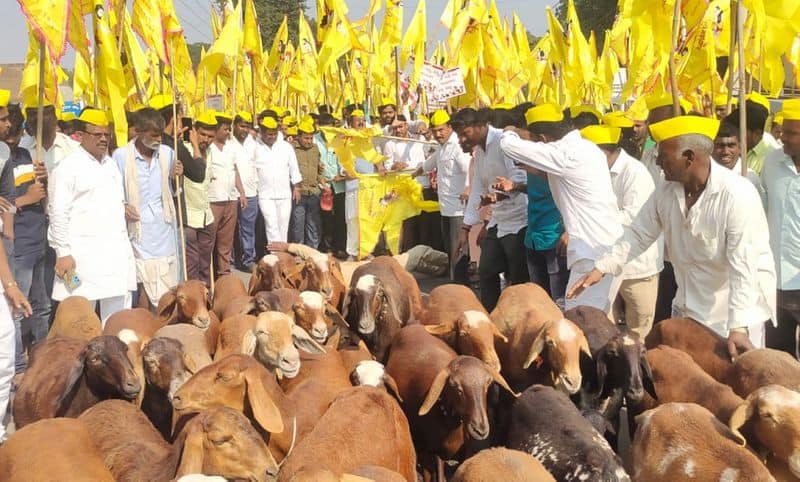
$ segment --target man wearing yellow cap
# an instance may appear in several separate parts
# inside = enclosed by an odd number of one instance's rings
[[[775,138],[778,143],[782,145],[782,135],[784,116],[783,112],[779,112],[773,115],[770,131],[771,135]]]
[[[297,202],[301,199],[300,186],[302,179],[299,169],[294,149],[289,143],[278,138],[278,123],[273,117],[264,117],[260,124],[261,132],[261,140],[256,151],[256,167],[259,178],[259,205],[265,224],[267,238],[270,243],[287,241],[292,205],[292,201]]]
[[[713,140],[719,128],[719,121],[695,116],[682,116],[651,125],[650,130],[659,147],[658,161],[664,171],[666,182],[661,185],[610,252],[597,259],[594,269],[571,286],[568,296],[573,296],[603,279],[604,274],[619,275],[626,264],[644,252],[663,233],[666,247],[673,265],[678,286],[672,316],[691,318],[728,338],[728,350],[731,357],[754,346],[763,347],[764,322],[775,318],[775,268],[770,248],[767,224],[757,192],[749,181],[712,161]]]
[[[247,112],[239,112],[234,119],[232,136],[225,147],[233,152],[236,168],[244,191],[244,195],[247,202],[245,208],[239,206],[238,217],[238,229],[241,246],[241,257],[238,261],[241,268],[247,272],[251,272],[256,257],[255,242],[255,228],[258,211],[258,176],[255,165],[255,153],[257,146],[257,140],[250,134],[253,123],[252,115]]]
[[[765,159],[761,176],[767,196],[767,216],[771,245],[777,272],[777,328],[767,325],[766,336],[766,347],[785,351],[794,357],[797,353],[798,343],[796,329],[800,321],[800,226],[798,222],[800,218],[800,98],[784,101],[783,110],[783,147],[768,154]]]
[[[315,128],[312,121],[304,121],[297,126],[298,132],[296,139],[295,153],[301,177],[300,191],[301,195],[300,200],[293,203],[289,238],[290,242],[303,244],[312,248],[317,249],[319,245],[321,224],[320,211],[320,198],[321,188],[324,183],[322,176],[323,169],[320,152],[314,141]]]
[[[616,197],[613,192],[606,158],[597,146],[582,138],[579,131],[570,129],[559,106],[552,104],[546,104],[530,108],[525,115],[529,135],[533,141],[523,139],[514,131],[505,132],[500,144],[502,152],[518,165],[532,174],[547,174],[553,197],[563,219],[565,231],[569,238],[567,248],[567,265],[570,270],[570,283],[590,271],[596,259],[607,251],[622,233]],[[616,296],[620,281],[617,277],[608,277],[590,291],[583,293],[580,299],[565,300],[565,308],[570,309],[580,305],[591,306],[608,313]]]
[[[82,140],[80,148],[61,162],[51,175],[49,205],[50,223],[48,233],[49,244],[56,250],[55,279],[52,298],[60,301],[70,296],[83,296],[94,304],[99,302],[102,324],[114,313],[132,306],[130,292],[136,288],[134,258],[126,226],[123,184],[118,167],[107,154],[110,135],[109,121],[105,112],[93,109],[85,109],[78,118],[78,127]]]
[[[28,106],[25,110],[25,134],[20,140],[19,146],[28,150],[34,162],[34,167],[37,171],[36,176],[42,180],[68,155],[77,150],[80,143],[57,131],[57,119],[54,106],[48,104],[43,107],[42,154],[43,159],[36,159],[36,131],[38,112],[37,106]]]
[[[748,95],[745,105],[746,119],[746,144],[747,148],[746,161],[749,168],[750,168],[760,175],[764,160],[769,153],[782,147],[770,133],[765,131],[767,120],[770,114],[770,105],[768,99],[757,93]],[[739,125],[740,111],[738,107],[732,111],[727,120],[735,125]]]
[[[646,168],[637,160],[620,147],[621,128],[604,125],[587,127],[581,131],[582,136],[594,143],[603,151],[607,158],[613,190],[617,200],[623,226],[629,226],[639,213],[645,203],[655,191],[655,185]],[[625,266],[617,298],[614,304],[614,321],[618,322],[622,321],[643,340],[651,329],[654,319],[658,287],[659,272],[663,269],[663,258],[659,243],[655,243],[641,255]]]

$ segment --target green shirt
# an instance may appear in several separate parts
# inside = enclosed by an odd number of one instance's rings
[[[764,160],[768,154],[776,149],[781,149],[780,145],[771,134],[765,132],[760,142],[747,153],[747,166],[760,175],[763,167]]]

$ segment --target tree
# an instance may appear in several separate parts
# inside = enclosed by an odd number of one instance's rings
[[[187,48],[189,53],[190,58],[192,62],[193,66],[197,66],[200,60],[201,52],[202,48],[208,49],[211,45],[207,43],[193,43],[191,44],[187,44]]]
[[[575,7],[580,20],[583,33],[588,40],[591,31],[595,31],[598,53],[602,50],[606,30],[610,29],[616,16],[617,10],[617,0],[574,0]],[[565,23],[567,11],[567,0],[559,0],[555,13],[560,22]]]
[[[296,43],[298,35],[298,17],[301,10],[305,12],[307,8],[306,0],[245,0],[254,2],[262,39],[263,47],[267,49],[271,48],[274,38],[285,14],[287,18],[290,42]],[[227,0],[215,0],[219,8],[222,11]],[[233,0],[234,7],[241,0]],[[316,23],[309,19],[309,23],[313,26]]]

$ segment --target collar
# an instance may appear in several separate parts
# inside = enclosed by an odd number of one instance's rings
[[[622,148],[618,157],[610,169],[610,173],[617,175],[624,171],[629,161],[634,159]]]
[[[136,138],[135,138],[129,142],[129,146],[133,149],[135,159],[140,160],[145,160],[144,156],[141,153],[138,149],[136,145]],[[155,161],[158,160],[159,154],[161,148],[160,147],[164,144],[160,144],[158,148],[154,150],[151,159]]]
[[[80,151],[87,159],[93,162],[98,163],[102,165],[106,163],[110,158],[109,158],[108,154],[104,155],[102,159],[98,161],[92,154],[87,151],[80,145],[78,147]]]
[[[503,131],[494,127],[488,126],[486,142],[486,150],[481,146],[477,146],[486,152],[490,146],[495,142],[499,142],[502,136]]]

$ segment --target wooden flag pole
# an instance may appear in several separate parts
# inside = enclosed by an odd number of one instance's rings
[[[747,124],[745,104],[746,102],[746,93],[744,87],[744,74],[745,70],[744,59],[744,44],[743,40],[745,9],[742,0],[738,0],[737,5],[737,20],[736,25],[739,62],[738,66],[739,78],[739,107],[740,117],[739,121],[740,125],[740,143],[742,156],[741,165],[741,174],[746,177],[748,172],[747,157]]]
[[[185,234],[183,222],[183,217],[181,196],[183,193],[182,175],[176,175],[174,180],[175,185],[178,225],[180,244],[180,249],[182,260],[183,281],[188,281]],[[170,41],[170,58],[173,62],[173,66],[170,70],[170,80],[173,93],[172,111],[173,117],[173,154],[177,160],[179,129],[177,106],[177,98],[174,97],[174,93],[177,92],[174,70],[174,48]]]
[[[237,54],[234,60],[233,85],[231,91],[231,111],[235,117],[237,111],[237,107],[236,105],[237,101],[236,94],[237,96],[237,91],[238,77],[239,57]]]
[[[38,84],[38,97],[36,131],[36,153],[35,162],[39,163],[43,163],[43,138],[44,94],[45,61],[46,61],[45,49],[46,47],[43,39],[39,39],[39,61]],[[40,179],[36,179],[36,183],[40,183]]]
[[[395,78],[396,100],[396,106],[398,115],[401,111],[402,103],[401,104],[400,81],[400,65],[399,48],[394,46],[395,64]]]
[[[680,100],[677,79],[675,53],[677,49],[680,35],[681,15],[681,0],[675,0],[673,19],[672,42],[669,55],[669,80],[672,93],[673,103],[673,112],[676,117],[681,115]]]
[[[738,9],[734,8],[735,4],[735,0],[731,0],[731,34],[729,46],[729,54],[728,58],[729,60],[727,72],[728,76],[728,82],[727,107],[726,112],[731,112],[732,108],[733,98],[734,77],[733,64],[734,56],[736,45],[737,29],[736,25],[738,24]]]
[[[252,113],[253,125],[255,125],[257,116],[256,95],[256,79],[255,75],[256,65],[256,57],[251,55],[251,85],[252,109]]]

